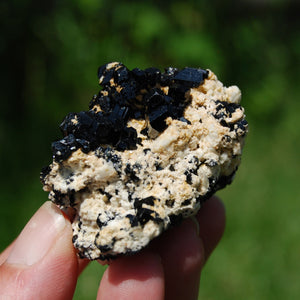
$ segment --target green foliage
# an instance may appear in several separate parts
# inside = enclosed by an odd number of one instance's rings
[[[1,182],[0,195],[3,205],[1,211],[0,225],[1,251],[12,241],[32,214],[47,199],[38,180],[40,168],[50,162],[50,145],[53,140],[60,138],[58,124],[68,112],[85,110],[91,98],[98,90],[96,71],[98,66],[110,61],[122,61],[130,68],[156,66],[162,68],[170,66],[182,67],[187,66],[208,68],[214,71],[225,85],[237,84],[243,92],[243,102],[250,125],[250,131],[244,152],[243,161],[234,184],[220,193],[225,201],[227,209],[227,230],[222,242],[203,272],[200,297],[207,299],[297,299],[300,293],[299,283],[299,257],[300,249],[298,212],[300,208],[298,184],[299,148],[299,74],[296,62],[300,52],[300,39],[297,29],[299,5],[297,1],[232,1],[215,0],[211,1],[124,1],[120,0],[30,1],[15,0],[0,2],[0,33],[1,73],[0,148]],[[93,299],[102,273],[104,269],[95,263],[86,270],[80,279],[75,299]]]

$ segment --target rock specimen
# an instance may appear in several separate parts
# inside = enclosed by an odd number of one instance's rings
[[[170,226],[178,223],[183,219],[196,214],[202,203],[215,192],[231,182],[240,162],[242,148],[247,128],[243,108],[239,105],[241,93],[237,86],[224,87],[212,71],[198,68],[167,68],[162,72],[156,68],[128,70],[122,63],[114,62],[100,67],[98,71],[99,82],[102,87],[101,91],[91,99],[88,111],[68,114],[60,126],[64,138],[52,144],[53,154],[53,163],[41,171],[41,180],[51,200],[62,208],[72,207],[77,212],[73,224],[73,242],[80,257],[104,260],[123,254],[133,253],[141,249]]]

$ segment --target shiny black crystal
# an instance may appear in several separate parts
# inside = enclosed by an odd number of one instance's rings
[[[144,88],[146,88],[147,83],[146,80],[146,73],[145,71],[138,68],[134,68],[134,69],[130,71],[131,76],[135,81],[137,85],[140,90]]]
[[[122,102],[124,101],[125,103],[125,105],[129,103],[136,97],[137,93],[137,86],[135,81],[134,80],[130,80],[130,81],[123,83],[120,86],[121,90],[119,94],[125,100],[122,100]]]
[[[131,127],[125,127],[122,131],[118,142],[116,144],[116,149],[120,151],[124,151],[128,149],[131,150],[133,150],[137,148],[137,144],[139,144],[141,143],[141,139],[137,137],[137,133],[135,129]]]
[[[99,83],[103,86],[110,85],[113,79],[113,83],[118,84],[122,82],[127,80],[129,75],[129,71],[123,64],[119,63],[113,63],[111,64],[106,64],[98,68],[98,73]]]
[[[176,68],[172,67],[169,67],[165,68],[165,74],[170,77],[173,78],[174,78],[174,76],[180,71]]]
[[[165,119],[169,116],[168,107],[167,105],[163,105],[154,110],[149,113],[149,121],[151,125],[151,127],[160,132],[162,132],[167,126]]]
[[[145,95],[144,99],[144,103],[147,108],[148,108],[147,111],[151,111],[152,109],[161,105],[164,105],[166,102],[165,98],[166,96],[162,91],[161,89],[157,88],[153,88],[149,93]]]
[[[95,150],[103,145],[115,147],[116,150],[123,151],[136,148],[141,142],[135,129],[126,125],[130,119],[147,119],[151,127],[160,132],[164,131],[167,126],[165,121],[167,117],[180,120],[190,125],[190,121],[183,117],[184,111],[190,101],[186,96],[186,92],[192,87],[200,85],[208,76],[208,71],[194,68],[185,68],[181,70],[172,67],[166,68],[164,74],[158,68],[148,68],[144,70],[137,68],[130,71],[122,63],[110,63],[99,67],[98,72],[99,82],[102,88],[98,95],[94,96],[89,105],[89,111],[68,114],[60,125],[64,138],[59,141],[52,143],[53,156],[55,160],[60,162],[70,156],[72,152],[80,148],[85,153]],[[217,102],[217,113],[221,120],[223,113],[231,114],[236,107],[232,106],[225,107],[221,101]],[[142,130],[141,134],[148,136],[149,125]],[[226,123],[219,121],[224,126],[231,126]],[[240,128],[247,125],[240,123]],[[163,90],[159,87],[168,87]]]
[[[109,85],[111,80],[112,78],[113,80],[114,70],[112,69],[106,69],[106,66],[103,66],[98,69],[98,73],[99,83],[104,86]]]
[[[107,113],[111,111],[115,103],[115,101],[109,97],[107,96],[102,95],[104,94],[99,93],[99,95],[95,95],[91,101],[89,105],[89,109],[93,109],[95,106],[99,106],[100,107],[102,111]]]
[[[179,84],[177,83],[173,83],[169,88],[169,90],[168,95],[174,99],[174,103],[178,104],[186,101],[185,98],[185,94],[188,90],[190,88],[188,88],[184,85]]]
[[[208,72],[209,71],[198,68],[189,68],[187,67],[177,73],[174,77],[174,80],[181,83],[186,85],[190,87],[194,87],[198,86],[203,83],[204,79],[206,79],[208,76]]]
[[[69,156],[72,152],[77,150],[79,148],[83,149],[81,150],[86,153],[90,151],[90,144],[88,141],[81,139],[76,139],[74,135],[72,134],[71,134],[58,141],[52,143],[52,147],[53,157],[56,161],[61,161],[69,157]]]
[[[92,116],[89,115],[89,112],[81,111],[83,112],[76,113],[72,113],[68,114],[61,124],[60,127],[61,130],[65,136],[70,134],[74,134],[74,135],[79,137],[80,136],[85,135],[85,131],[89,129],[92,125],[94,121]]]
[[[127,80],[128,80],[129,76],[129,71],[124,65],[120,64],[119,65],[114,71],[114,80],[116,84],[119,84]]]
[[[157,85],[155,84],[160,82],[161,72],[158,68],[151,67],[146,69],[145,70],[147,82],[152,88],[154,86]]]
[[[91,143],[86,140],[82,139],[76,139],[76,146],[77,144],[78,148],[82,148],[81,149],[84,153],[88,153],[91,149],[90,144]]]

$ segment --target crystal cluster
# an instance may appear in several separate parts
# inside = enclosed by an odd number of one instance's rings
[[[237,86],[224,87],[213,72],[199,68],[167,68],[162,72],[156,68],[130,70],[120,63],[114,62],[101,66],[98,70],[99,83],[103,89],[91,100],[88,111],[68,114],[60,126],[64,137],[60,140],[52,143],[53,155],[53,163],[41,171],[41,180],[51,200],[62,208],[72,207],[76,213],[73,223],[73,242],[80,257],[105,260],[124,254],[134,253],[142,249],[152,240],[172,225],[179,223],[183,219],[196,214],[202,203],[216,191],[230,183],[239,165],[243,145],[248,126],[240,103],[241,93]]]
[[[95,149],[102,144],[107,144],[111,145],[120,151],[136,149],[136,145],[141,143],[141,139],[137,137],[137,131],[132,127],[126,126],[129,119],[143,119],[147,118],[149,122],[148,126],[161,133],[167,126],[164,120],[168,117],[189,122],[182,117],[185,108],[189,102],[185,97],[185,93],[192,87],[200,85],[208,75],[208,71],[200,69],[188,68],[181,70],[174,68],[167,68],[163,74],[158,68],[148,68],[144,70],[137,68],[130,71],[121,63],[111,63],[100,67],[98,70],[99,84],[104,88],[92,100],[89,106],[90,110],[77,113],[72,113],[68,114],[60,126],[61,131],[65,137],[63,139],[52,144],[53,153],[55,161],[62,161],[71,155],[71,153],[80,148],[85,153]],[[168,95],[163,91],[162,87],[168,87]],[[149,128],[144,128],[143,134],[147,135]]]

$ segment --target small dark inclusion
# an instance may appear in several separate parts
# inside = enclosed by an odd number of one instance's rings
[[[58,141],[52,143],[52,147],[53,157],[55,161],[60,162],[66,159],[75,151],[80,148],[85,153],[96,149],[102,145],[110,145],[119,151],[132,150],[137,149],[137,144],[141,144],[141,139],[137,137],[137,133],[135,129],[127,126],[127,122],[132,118],[139,119],[144,119],[148,118],[151,127],[160,132],[164,131],[167,126],[164,120],[168,117],[180,120],[189,124],[189,121],[183,118],[184,109],[190,103],[185,97],[185,93],[191,88],[201,85],[208,76],[208,71],[198,68],[185,68],[181,70],[174,68],[166,68],[164,74],[158,68],[148,68],[144,70],[137,68],[130,71],[121,63],[106,64],[98,68],[99,83],[103,89],[91,100],[88,111],[68,114],[60,125],[64,138]],[[170,87],[167,96],[157,85]]]
[[[220,123],[223,127],[229,127],[231,131],[235,130],[239,136],[240,134],[238,131],[239,128],[241,131],[241,135],[244,136],[246,133],[246,129],[248,125],[248,123],[246,120],[242,119],[234,123],[232,123],[228,122],[224,119],[228,117],[231,118],[233,113],[238,109],[241,107],[237,104],[233,103],[228,103],[225,101],[216,100],[215,102],[217,106],[216,107],[216,114],[214,114],[214,116]]]

